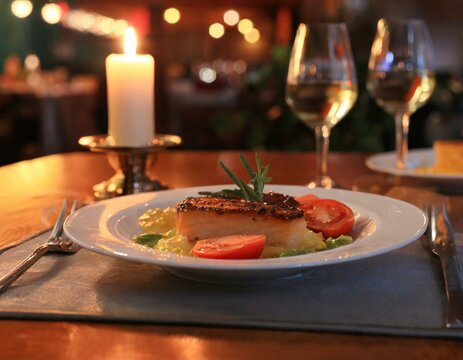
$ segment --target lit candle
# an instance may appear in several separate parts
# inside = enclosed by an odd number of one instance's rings
[[[110,54],[106,59],[106,67],[109,121],[108,125],[109,141],[115,145],[133,147],[145,146],[153,140],[154,132],[154,58],[149,54],[141,55],[136,55],[136,35],[133,28],[129,28],[125,36],[125,54]]]

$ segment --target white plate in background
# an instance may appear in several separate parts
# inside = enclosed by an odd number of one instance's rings
[[[396,156],[396,152],[389,152],[381,153],[371,156],[366,159],[366,165],[372,170],[379,172],[395,175],[411,177],[447,181],[463,181],[463,174],[447,174],[425,173],[416,172],[416,169],[420,167],[430,167],[434,165],[435,157],[433,149],[416,149],[414,150],[409,150],[408,155],[408,165],[407,169],[399,169],[395,167]]]

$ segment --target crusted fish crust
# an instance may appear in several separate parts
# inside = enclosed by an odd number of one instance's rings
[[[237,199],[226,199],[211,197],[186,198],[176,206],[177,214],[177,232],[193,240],[242,234],[252,235],[257,234],[265,234],[268,245],[275,245],[292,247],[297,246],[304,236],[306,225],[303,211],[293,206],[287,197],[274,196],[267,202],[256,202]]]
[[[299,209],[294,207],[281,205],[273,203],[247,201],[240,199],[225,199],[210,197],[190,197],[185,199],[180,203],[176,207],[178,213],[185,211],[197,211],[212,212],[218,214],[241,214],[249,216],[257,215],[272,218],[277,218],[285,220],[290,220],[303,217],[304,213]]]

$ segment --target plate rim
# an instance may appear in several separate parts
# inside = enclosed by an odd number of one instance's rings
[[[396,156],[396,151],[391,151],[387,152],[383,152],[372,155],[366,158],[365,163],[368,169],[383,173],[407,177],[411,177],[420,179],[439,180],[463,180],[463,175],[451,174],[430,174],[413,172],[414,167],[403,170],[390,166],[381,165],[376,162],[379,160],[392,160],[393,163]],[[433,148],[423,148],[421,149],[412,149],[408,151],[408,158],[411,159],[423,158],[434,159],[435,154]]]
[[[137,262],[154,264],[163,267],[195,270],[242,271],[258,271],[304,269],[324,265],[329,265],[352,261],[378,255],[398,249],[416,240],[424,233],[427,223],[426,217],[420,209],[413,205],[404,201],[379,195],[348,190],[333,189],[329,190],[318,188],[309,190],[306,186],[271,184],[267,185],[267,189],[292,189],[294,194],[300,191],[314,191],[319,194],[334,193],[333,199],[345,196],[365,196],[371,200],[378,199],[416,211],[415,215],[420,218],[419,225],[417,219],[417,228],[405,239],[379,248],[374,251],[358,251],[353,254],[347,251],[353,248],[353,244],[325,251],[292,257],[248,260],[219,260],[203,259],[186,256],[180,256],[170,253],[153,250],[134,244],[129,244],[129,248],[136,251],[135,255],[111,251],[89,240],[88,236],[83,240],[76,237],[73,227],[78,218],[84,213],[89,212],[96,207],[101,206],[109,208],[114,207],[120,211],[130,211],[143,206],[147,207],[149,203],[164,200],[170,195],[171,199],[187,196],[183,193],[191,193],[200,190],[217,190],[234,185],[228,184],[222,185],[199,186],[128,195],[100,201],[79,209],[68,217],[64,224],[64,232],[70,239],[84,248],[103,255]],[[333,256],[339,254],[335,261],[319,255],[328,253]],[[119,207],[125,202],[130,204],[124,208]],[[95,221],[90,224],[95,226]],[[99,220],[98,226],[102,225]],[[105,224],[109,222],[109,217]]]

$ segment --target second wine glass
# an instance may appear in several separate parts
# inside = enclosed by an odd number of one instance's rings
[[[395,117],[396,168],[405,170],[407,166],[408,138],[410,117],[416,110],[427,102],[433,91],[435,82],[431,66],[432,46],[430,36],[425,23],[421,20],[399,19],[386,20],[382,19],[378,21],[376,34],[373,43],[369,63],[369,70],[367,88],[370,94],[381,107]]]
[[[328,23],[326,24],[300,24],[293,45],[287,76],[286,100],[289,106],[302,122],[315,131],[317,159],[317,171],[316,178],[307,185],[311,188],[317,187],[332,188],[338,187],[328,174],[327,163],[330,131],[351,109],[357,97],[357,84],[356,73],[346,25],[342,23]]]

